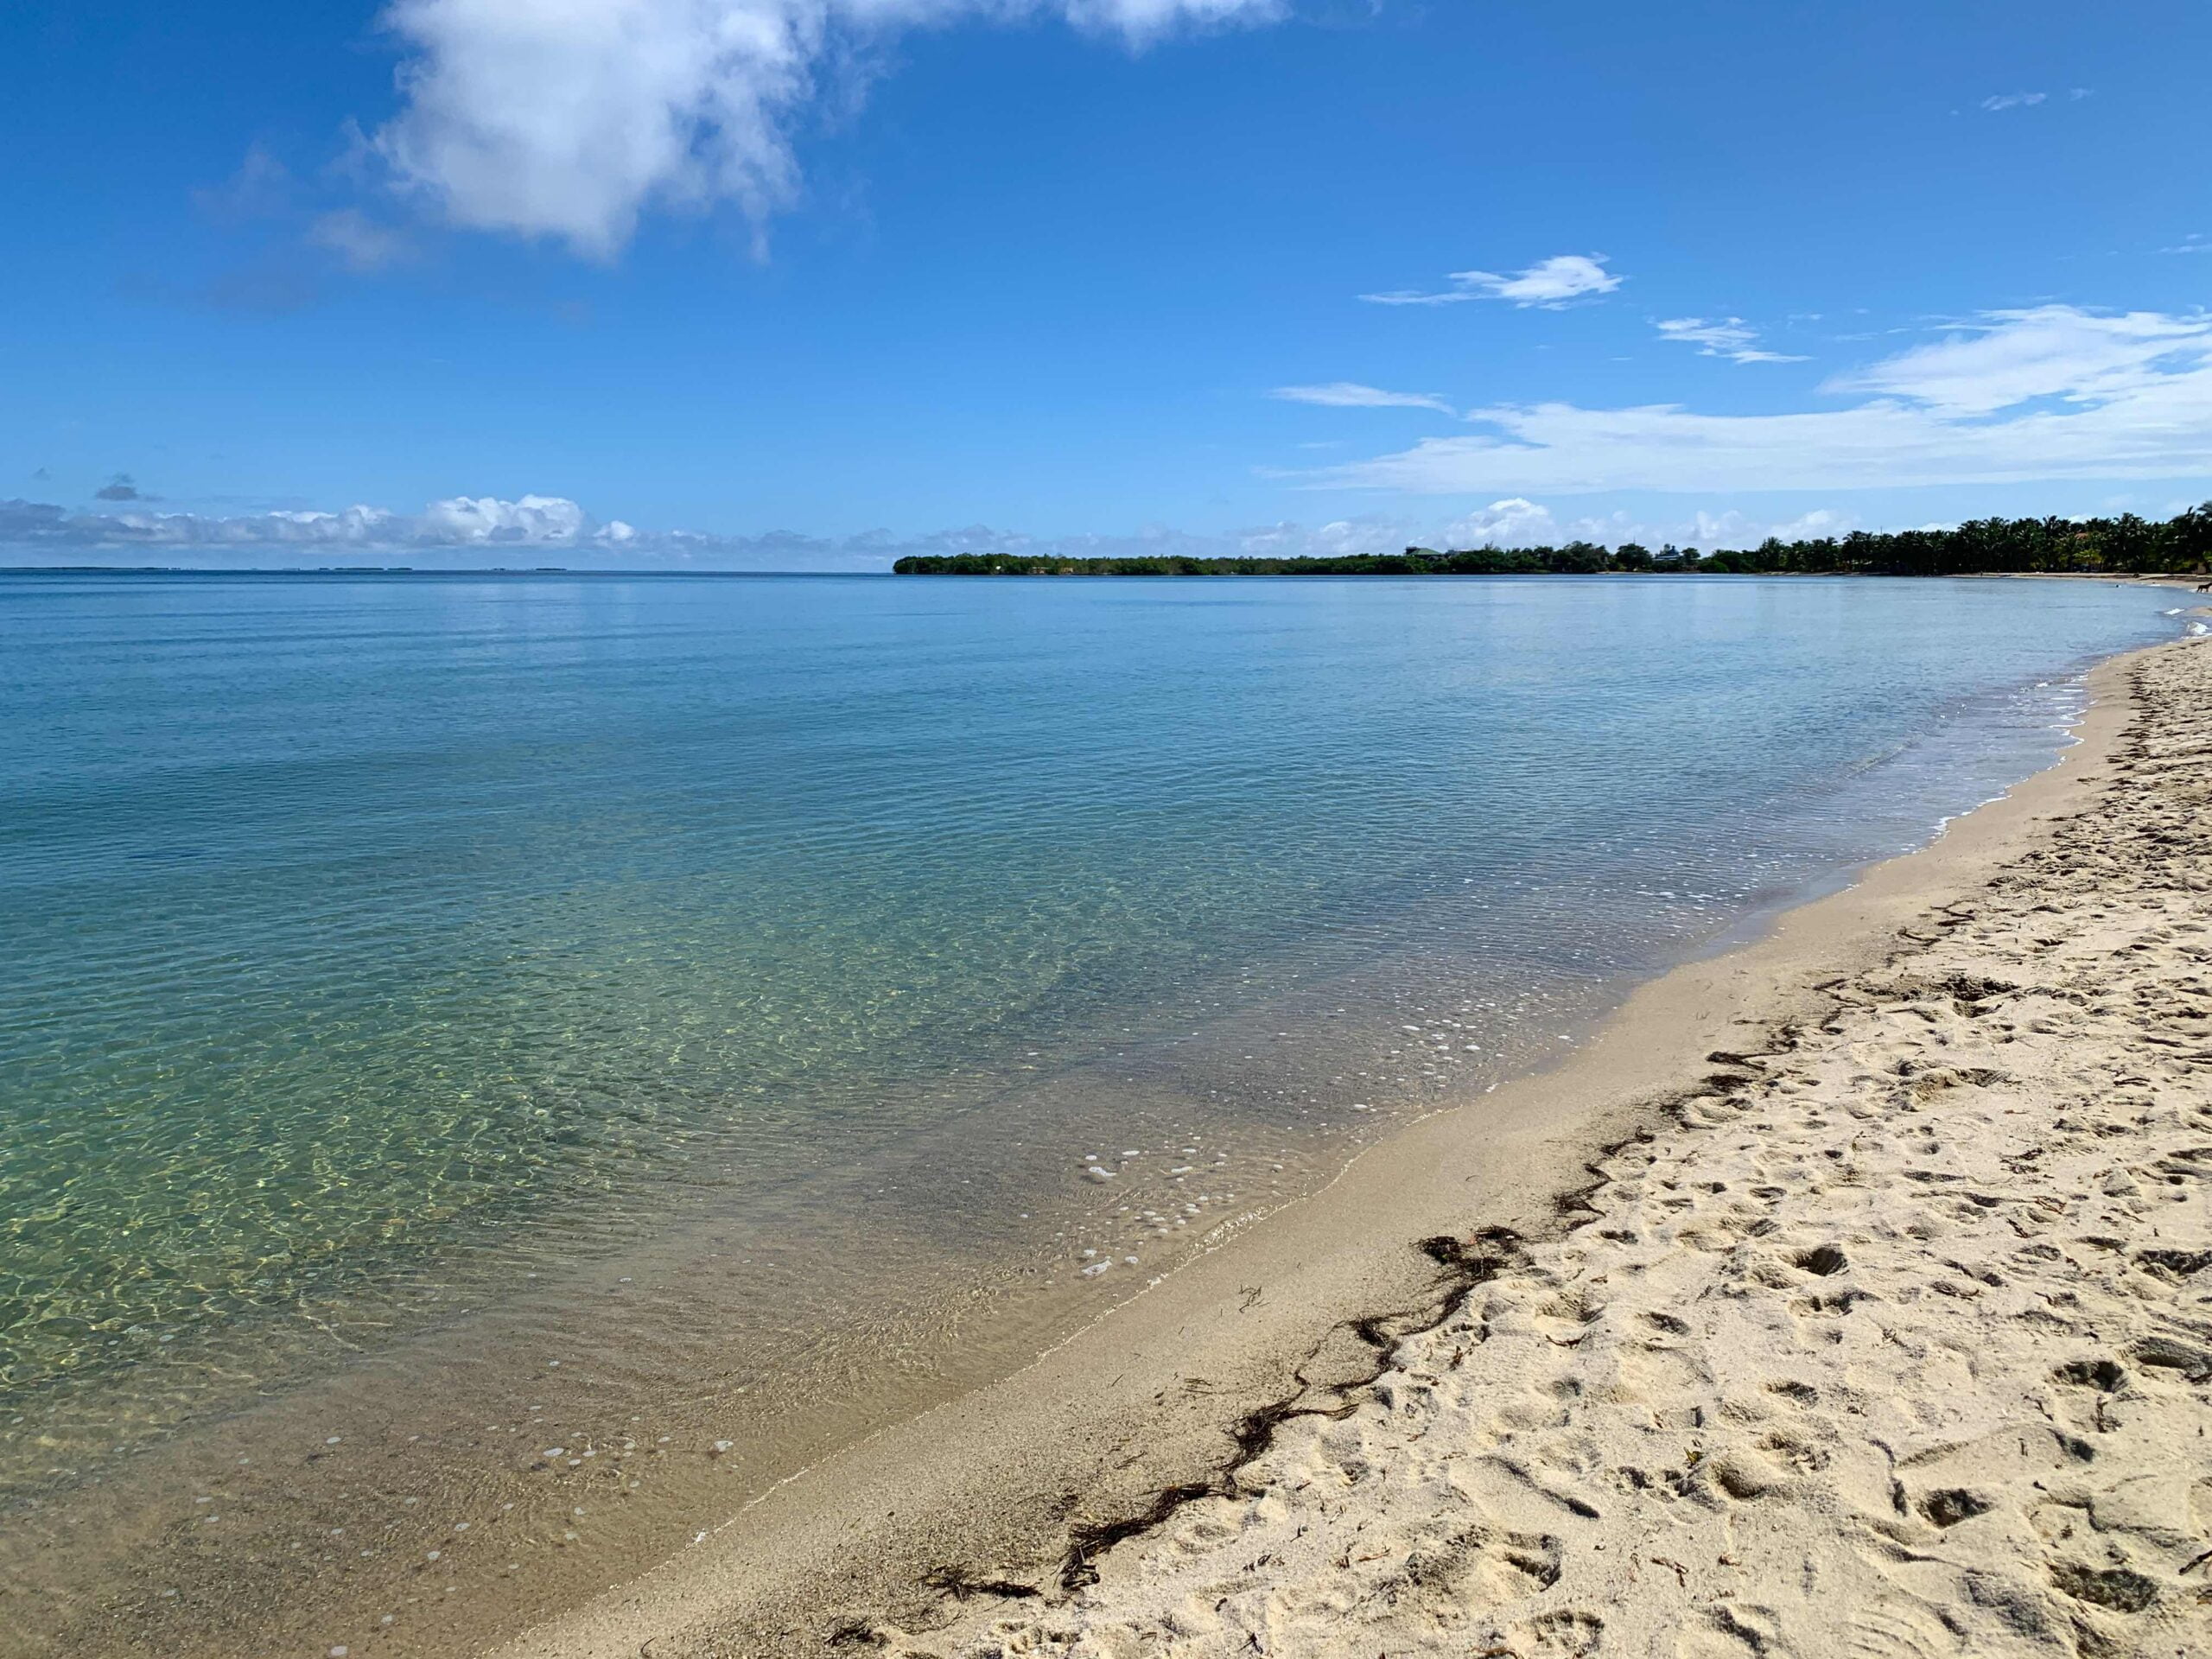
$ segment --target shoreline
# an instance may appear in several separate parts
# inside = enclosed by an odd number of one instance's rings
[[[505,1657],[817,1652],[839,1628],[940,1623],[942,1604],[974,1582],[1045,1583],[1067,1558],[1072,1535],[1110,1537],[1150,1515],[1160,1492],[1216,1479],[1236,1452],[1226,1432],[1272,1403],[1357,1387],[1375,1375],[1395,1334],[1357,1323],[1387,1309],[1418,1325],[1457,1287],[1413,1242],[1494,1224],[1539,1241],[1561,1231],[1561,1206],[1608,1148],[1658,1121],[1665,1103],[1757,1030],[1811,1010],[1817,983],[1876,966],[1901,927],[2029,848],[2104,777],[2132,709],[2125,683],[2133,667],[2179,641],[2111,658],[2089,674],[2093,700],[2057,762],[1949,825],[1928,848],[1866,869],[1852,887],[1783,914],[1754,942],[1649,982],[1559,1065],[1409,1125],[1363,1154],[1324,1190],[1227,1236],[1212,1250],[999,1382],[871,1436],[789,1478],[676,1558],[499,1649]]]
[[[1375,1382],[1338,1409],[1303,1413],[1246,1471],[1035,1598],[955,1597],[916,1631],[877,1625],[869,1638],[902,1659],[998,1659],[1013,1652],[1209,1659],[1249,1652],[1329,1659],[1423,1655],[1858,1653],[2135,1656],[2198,1653],[2212,1597],[2212,1001],[2206,759],[2212,754],[2212,656],[2175,650],[2139,659],[2129,676],[2136,715],[2094,797],[1980,883],[1899,932],[1879,968],[1827,982],[1817,1016],[1774,1026],[1669,1106],[1664,1121],[1605,1152],[1556,1237],[1465,1241],[1484,1260],[1440,1319],[1395,1344]]]

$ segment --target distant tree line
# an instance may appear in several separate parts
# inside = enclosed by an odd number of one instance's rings
[[[2022,573],[2117,574],[2202,573],[2212,568],[2212,501],[2161,522],[2130,513],[2110,518],[1984,518],[1948,530],[1922,530],[1788,541],[1770,537],[1755,548],[1701,553],[1669,544],[1656,551],[1631,542],[1610,548],[1582,540],[1558,547],[1448,551],[1412,546],[1401,554],[1309,557],[1071,557],[1001,553],[910,556],[894,564],[895,574],[933,575],[1586,575],[1614,572],[1915,575]]]

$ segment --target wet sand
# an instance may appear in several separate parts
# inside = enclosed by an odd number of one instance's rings
[[[1213,1250],[1010,1377],[825,1459],[650,1572],[502,1649],[524,1656],[800,1654],[855,1642],[919,1653],[1098,1652],[1642,1651],[1677,1629],[1688,1650],[1874,1649],[2183,1651],[2204,1569],[2204,1430],[2212,1338],[2185,1269],[2203,1247],[2204,1007],[2200,758],[2212,706],[2212,653],[2183,644],[2106,664],[2078,746],[2058,765],[1846,892],[1790,913],[1760,943],[1650,983],[1567,1060],[1371,1148],[1325,1191],[1249,1227],[1222,1223]]]

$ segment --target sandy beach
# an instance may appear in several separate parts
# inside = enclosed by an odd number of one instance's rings
[[[14,345],[0,408],[0,1659],[1552,1659],[1582,1655],[2212,1659],[2212,228],[2196,172],[2212,5],[1816,8],[1776,28],[1724,4],[1494,7],[1421,0],[406,0],[247,9],[33,1],[10,8]]]
[[[2037,848],[1906,933],[1884,968],[1829,986],[1827,1018],[1779,1025],[1667,1107],[1668,1122],[1601,1160],[1564,1236],[1537,1243],[1493,1232],[1452,1242],[1471,1281],[1438,1325],[1400,1342],[1382,1375],[1349,1402],[1303,1402],[1223,1492],[1177,1503],[1141,1536],[1077,1559],[1038,1597],[971,1590],[943,1629],[869,1633],[898,1654],[2202,1653],[2212,1638],[2212,1029],[2204,760],[2212,741],[2205,651],[2162,652],[2133,670],[2136,715],[2106,783]]]
[[[1007,1381],[818,1465],[664,1567],[517,1642],[514,1656],[884,1651],[907,1654],[2199,1653],[2212,1638],[2212,1321],[2202,1274],[2212,1255],[2212,1045],[2203,760],[2212,743],[2212,652],[2186,643],[2107,664],[2079,745],[2063,764],[1743,949],[1649,985],[1573,1058],[1465,1112],[1443,1113],[1363,1157],[1328,1192],[1251,1230]]]

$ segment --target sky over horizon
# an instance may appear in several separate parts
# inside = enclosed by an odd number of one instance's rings
[[[209,14],[120,0],[97,11],[33,0],[0,20],[16,74],[0,180],[16,233],[0,276],[0,561],[248,563],[536,562],[604,566],[877,569],[904,551],[1039,548],[1298,553],[1590,539],[1727,544],[2010,514],[2169,513],[2212,496],[2212,211],[2201,108],[2212,16],[2201,4],[1583,7],[1357,0],[373,0],[303,10],[247,0]]]

